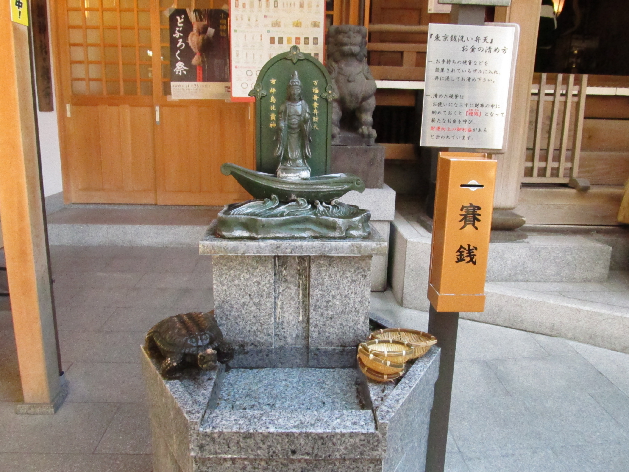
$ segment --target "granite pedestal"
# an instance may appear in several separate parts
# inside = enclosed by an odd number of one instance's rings
[[[302,356],[310,349],[322,348],[331,349],[353,348],[368,335],[368,322],[371,260],[374,255],[386,254],[387,243],[374,229],[369,238],[358,240],[232,240],[215,237],[213,224],[200,244],[200,254],[212,255],[214,308],[216,317],[227,341],[233,344],[238,353],[259,359],[262,354],[250,355],[251,350],[274,354],[270,349],[295,348],[289,357]]]
[[[392,472],[420,472],[424,470],[430,413],[439,366],[439,348],[433,347],[425,356],[414,363],[398,384],[376,384],[368,381],[354,368],[291,368],[233,369],[226,372],[222,366],[216,371],[187,370],[181,380],[163,380],[155,364],[143,350],[142,363],[148,394],[153,440],[153,472],[246,472],[250,471],[325,472],[351,471]]]
[[[237,348],[228,370],[222,365],[212,372],[188,367],[177,380],[164,380],[159,373],[159,367],[143,348],[142,363],[148,394],[154,453],[154,472],[308,471],[330,472],[335,471],[422,472],[425,461],[430,414],[439,367],[440,350],[435,346],[422,358],[410,364],[404,377],[395,384],[382,385],[369,382],[356,367],[356,345],[367,338],[369,329],[370,277],[371,257],[386,252],[386,243],[375,230],[364,240],[234,240],[215,238],[213,224],[200,244],[200,253],[213,256],[213,281],[216,317],[225,339]]]

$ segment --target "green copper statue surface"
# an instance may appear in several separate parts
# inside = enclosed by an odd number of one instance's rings
[[[277,123],[277,146],[274,153],[280,163],[276,173],[277,177],[289,179],[306,179],[310,177],[311,170],[306,161],[311,155],[310,145],[312,124],[310,111],[307,102],[301,97],[301,82],[298,76],[298,72],[294,71],[287,88],[287,97],[285,102],[280,106]]]
[[[255,87],[249,94],[256,97],[256,154],[257,170],[248,169],[229,163],[223,164],[220,171],[225,175],[232,175],[256,200],[227,205],[219,214],[215,233],[220,237],[256,239],[279,238],[364,238],[370,234],[369,222],[370,213],[355,206],[342,203],[336,200],[351,190],[362,192],[366,186],[359,177],[348,174],[330,174],[332,103],[336,96],[333,90],[332,80],[324,66],[311,56],[301,53],[296,45],[289,52],[276,56],[267,62],[260,72]]]

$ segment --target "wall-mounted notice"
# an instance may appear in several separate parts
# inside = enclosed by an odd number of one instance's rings
[[[297,45],[302,53],[308,53],[323,62],[325,15],[325,0],[231,0],[231,69],[232,99],[237,100],[254,100],[247,94],[253,89],[259,72],[266,62],[277,54],[289,51],[292,45]]]
[[[513,67],[517,51],[518,25],[488,26],[429,24],[425,85],[420,146],[490,149],[503,149],[508,121],[510,97],[513,78]]]
[[[170,62],[171,98],[176,99],[196,99],[229,98],[229,53],[228,12],[220,9],[176,9],[170,14],[169,21],[170,47]]]
[[[11,20],[16,23],[26,26],[29,26],[28,7],[27,0],[9,0],[11,7]]]

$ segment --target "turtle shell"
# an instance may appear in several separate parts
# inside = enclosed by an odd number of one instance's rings
[[[152,336],[155,342],[162,352],[177,352],[196,355],[222,340],[222,336],[215,320],[213,312],[204,313],[196,312],[191,313],[179,314],[165,319],[156,324],[149,332]]]

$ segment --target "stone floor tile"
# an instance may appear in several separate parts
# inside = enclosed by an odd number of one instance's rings
[[[207,289],[205,290],[185,290],[180,300],[175,304],[174,308],[180,312],[186,312],[199,311],[204,312],[212,310],[214,306],[213,290]]]
[[[195,248],[164,248],[165,250],[157,257],[152,261],[151,272],[174,273],[189,273],[195,270],[199,258],[208,256],[200,256],[198,252],[198,248],[194,247]]]
[[[467,465],[461,453],[457,451],[453,452],[447,451],[445,461],[444,472],[471,472]]]
[[[471,458],[481,458],[491,455],[511,454],[525,452],[531,449],[539,449],[547,447],[552,438],[546,433],[537,416],[532,414],[519,398],[512,396],[502,396],[498,397],[480,396],[464,400],[455,395],[451,406],[450,421],[450,432],[454,438],[466,462]]]
[[[107,320],[114,311],[114,307],[106,306],[66,306],[62,305],[56,307],[57,328],[62,331],[100,331]]]
[[[625,428],[621,425],[599,404],[593,399],[597,394],[558,392],[554,394],[542,393],[538,395],[529,394],[521,400],[531,413],[537,418],[537,422],[552,440],[549,444],[558,445],[600,444],[605,442],[624,441],[629,445],[629,436]]]
[[[488,456],[480,458],[466,459],[466,463],[470,472],[573,472],[580,469],[567,469],[560,459],[549,449],[542,449],[538,450],[532,450],[519,453],[493,456]]]
[[[81,404],[65,402],[55,415],[15,415],[15,403],[0,403],[0,452],[41,453],[80,453],[85,454],[94,452],[107,427],[118,409],[118,405],[109,403],[98,404],[92,403]]]
[[[608,444],[587,444],[578,446],[566,447],[554,447],[555,453],[566,466],[568,471],[589,472],[626,472],[629,468],[629,443],[612,443]]]
[[[178,314],[178,310],[173,307],[168,306],[164,307],[154,307],[150,308],[136,307],[116,308],[103,326],[103,331],[134,331],[146,333],[153,326],[164,318]]]
[[[98,363],[74,362],[66,373],[69,384],[69,394],[65,403],[110,402],[119,402],[134,403],[145,402],[145,393],[140,364],[129,363]]]
[[[617,423],[624,427],[626,433],[629,434],[629,396],[617,388],[616,390],[598,392],[590,395]]]
[[[458,334],[456,356],[457,360],[482,360],[531,357],[544,357],[548,355],[531,336],[529,333],[517,330],[465,320],[460,320]]]
[[[51,266],[53,274],[54,275],[66,273],[74,273],[78,272],[82,273],[87,272],[97,272],[102,270],[110,264],[110,258],[101,258],[83,257],[72,255],[71,256],[55,257],[51,259]]]
[[[55,453],[49,454],[0,453],[0,472],[121,472],[152,472],[152,455],[76,454]]]
[[[558,357],[509,359],[488,361],[502,383],[512,395],[541,394],[571,393],[576,391],[589,393],[613,388],[613,384],[589,363],[585,359],[577,357],[572,358],[570,362],[566,362],[566,358]]]
[[[136,283],[135,287],[140,288],[165,288],[188,289],[212,289],[212,279],[206,275],[201,275],[193,273],[163,273],[151,272],[143,275],[141,279]]]
[[[196,262],[196,258],[201,257],[199,254],[199,249],[197,245],[193,246],[185,247],[165,247],[157,248],[158,250],[155,255],[154,260],[187,259],[194,259]]]
[[[128,304],[129,295],[130,289],[124,287],[114,288],[96,288],[86,287],[78,290],[76,294],[69,300],[68,305],[75,306],[97,306],[114,307]]]
[[[119,272],[123,273],[127,272],[136,273],[138,272],[143,273],[150,271],[153,265],[153,260],[149,257],[137,257],[133,254],[124,256],[112,258],[101,270],[103,272]]]
[[[105,331],[101,332],[67,331],[59,331],[59,339],[62,359],[72,362],[92,362],[115,363],[140,363],[140,351],[139,346],[143,344],[146,332],[142,331],[114,332]]]
[[[487,362],[479,360],[472,360],[468,361],[455,361],[453,384],[453,401],[463,400],[463,401],[472,399],[477,396],[488,397],[504,396],[509,394]]]
[[[579,356],[579,355],[566,339],[533,333],[529,333],[532,338],[551,356]]]
[[[195,268],[194,273],[198,275],[200,274],[207,275],[212,275],[212,257],[205,255],[198,258]]]
[[[612,351],[594,346],[570,341],[567,342],[582,356],[587,360],[600,372],[615,385],[627,395],[629,395],[629,354]]]
[[[74,285],[62,285],[64,284],[57,285],[55,276],[53,279],[53,285],[52,285],[55,303],[55,307],[66,306],[70,306],[75,296],[81,292],[81,287]]]
[[[51,259],[61,258],[75,255],[81,248],[76,246],[56,245],[50,245],[49,248]]]
[[[96,453],[119,454],[151,454],[151,439],[149,415],[147,406],[143,403],[129,403],[122,404],[107,429],[96,450]]]
[[[124,272],[120,273],[112,272],[95,272],[91,273],[80,273],[64,274],[55,277],[55,286],[72,286],[80,288],[130,288],[134,287],[144,274],[139,272]]]
[[[125,246],[65,246],[69,248],[73,248],[73,254],[80,257],[104,259],[112,259],[115,257],[123,257],[131,254],[134,248]]]
[[[124,299],[117,300],[116,307],[174,307],[180,302],[186,291],[182,289],[168,288],[132,288],[127,291]]]

